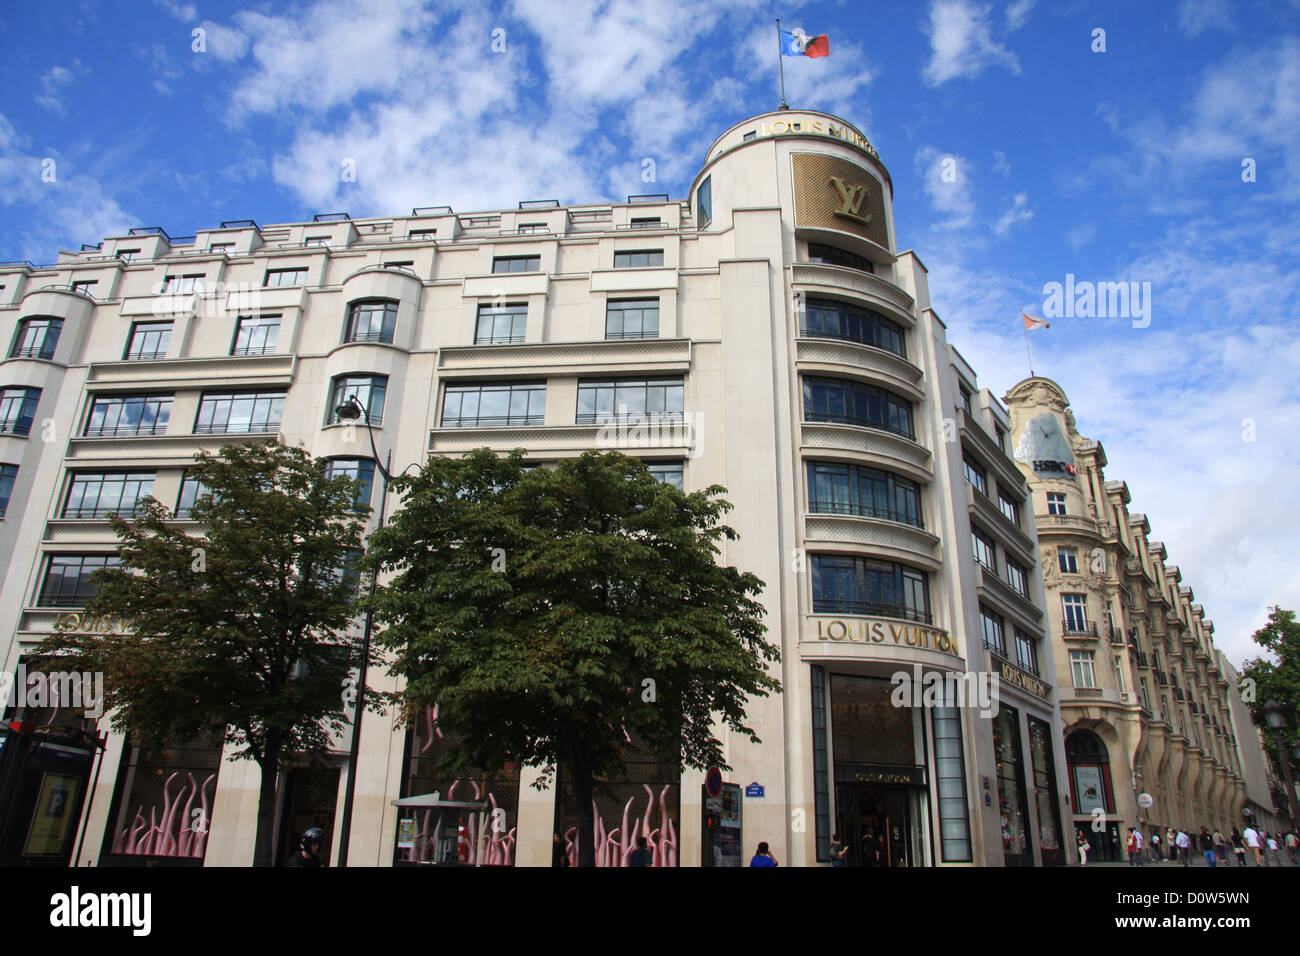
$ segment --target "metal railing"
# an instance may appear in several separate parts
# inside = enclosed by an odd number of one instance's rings
[[[441,422],[442,427],[496,427],[541,425],[545,424],[544,413],[534,415],[476,416],[462,416],[449,419],[445,418]]]
[[[924,525],[919,516],[915,515],[858,503],[831,501],[812,499],[809,503],[809,514],[844,514],[862,517],[876,518],[898,522],[923,529]]]
[[[841,414],[806,410],[804,414],[804,421],[811,423],[827,423],[844,424],[886,431],[913,441],[915,440],[910,431],[893,426],[887,422],[874,421]]]
[[[1081,621],[1066,619],[1061,621],[1062,633],[1068,635],[1082,635],[1096,637],[1098,636],[1098,631],[1096,623],[1091,621]]]
[[[813,597],[813,614],[845,614],[857,616],[874,616],[896,618],[927,624],[933,623],[931,613],[914,609],[903,605],[843,599],[829,599]]]

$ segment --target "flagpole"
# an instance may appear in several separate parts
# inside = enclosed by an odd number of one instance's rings
[[[1030,378],[1035,377],[1032,362],[1032,356],[1030,350],[1030,345],[1028,337],[1028,330],[1027,328],[1023,330],[1030,372]]]
[[[785,93],[782,54],[782,46],[780,24],[779,17],[776,21],[776,26],[778,37],[778,63],[780,79],[781,98],[780,109],[785,110],[789,109]]]

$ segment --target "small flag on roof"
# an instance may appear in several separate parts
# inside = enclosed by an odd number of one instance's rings
[[[1026,331],[1040,328],[1050,328],[1050,324],[1045,319],[1032,317],[1022,312],[1022,318],[1024,322],[1024,328]]]
[[[829,44],[828,35],[820,35],[812,37],[807,36],[801,28],[793,31],[780,30],[782,42],[781,50],[782,56],[805,56],[814,58],[829,56]]]

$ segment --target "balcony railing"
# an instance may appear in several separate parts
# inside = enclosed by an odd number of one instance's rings
[[[143,507],[141,503],[137,502],[114,506],[93,506],[71,507],[65,508],[61,517],[67,519],[103,519],[115,514],[123,518],[134,517],[142,513]]]
[[[913,513],[904,513],[868,505],[837,501],[824,501],[814,499],[809,502],[809,513],[850,515],[888,520],[906,524],[919,528],[924,529],[923,521]]]
[[[659,332],[657,328],[649,330],[615,332],[607,332],[604,338],[608,341],[623,340],[633,340],[652,339],[659,338]]]
[[[1109,640],[1112,645],[1123,646],[1125,642],[1122,631],[1113,625],[1108,625]]]
[[[510,426],[543,425],[545,421],[543,414],[531,415],[477,416],[464,416],[453,418],[444,418],[441,423],[442,427],[462,427],[466,428],[481,427],[503,427]]]
[[[575,418],[575,424],[611,424],[626,423],[634,425],[641,424],[651,425],[656,424],[675,424],[684,422],[684,411],[634,412],[630,411],[625,415],[618,415],[608,412],[578,413]]]
[[[1105,692],[1102,688],[1080,687],[1073,687],[1073,695],[1078,698],[1101,698]]]
[[[10,356],[12,358],[38,358],[46,360],[51,360],[55,352],[55,345],[43,343],[38,345],[24,346],[16,348]]]
[[[1089,636],[1094,637],[1098,637],[1098,630],[1095,622],[1064,619],[1061,623],[1062,633],[1066,635]]]
[[[88,426],[84,433],[84,437],[113,437],[147,435],[154,435],[167,432],[167,421],[147,423]]]
[[[813,614],[844,614],[856,616],[871,616],[903,619],[926,624],[933,623],[930,613],[914,609],[903,605],[841,599],[827,599],[815,597],[813,601]]]
[[[844,424],[887,431],[910,440],[915,440],[911,432],[905,429],[894,426],[888,423],[859,418],[842,414],[812,411],[805,411],[804,421],[814,423],[827,423]]]

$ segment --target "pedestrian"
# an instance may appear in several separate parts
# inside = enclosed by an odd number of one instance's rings
[[[1140,866],[1140,837],[1135,828],[1129,827],[1126,844],[1129,860],[1131,866]]]
[[[1288,830],[1285,836],[1284,840],[1288,855],[1293,865],[1300,863],[1300,842],[1294,830]]]
[[[1166,832],[1165,841],[1169,861],[1172,862],[1176,859],[1177,849],[1175,831],[1171,828],[1167,828]]]
[[[1243,837],[1246,847],[1253,852],[1256,866],[1267,866],[1267,861],[1262,858],[1262,841],[1259,832],[1249,823],[1243,833]]]
[[[863,866],[872,867],[876,866],[880,864],[880,856],[878,842],[877,838],[873,830],[869,829],[866,834],[863,840]]]
[[[637,848],[631,852],[628,857],[628,867],[650,867],[653,860],[653,854],[648,850],[646,837],[637,837]]]
[[[1161,847],[1161,837],[1157,826],[1152,834],[1151,839],[1151,849],[1157,863],[1162,862],[1163,858]]]
[[[844,858],[848,852],[849,846],[842,841],[840,835],[837,833],[832,836],[831,855],[831,862],[833,867],[844,867]]]
[[[1216,860],[1221,862],[1227,866],[1228,856],[1227,845],[1221,830],[1216,828],[1213,834],[1213,839],[1215,846],[1216,856]]]
[[[1081,865],[1087,866],[1087,857],[1091,847],[1082,830],[1076,830],[1078,851]]]
[[[1274,865],[1280,866],[1281,864],[1278,853],[1279,845],[1277,839],[1273,834],[1266,832],[1264,836],[1267,848],[1267,855],[1272,861]]]
[[[1180,860],[1183,866],[1190,866],[1190,858],[1191,840],[1186,831],[1180,829],[1176,837],[1176,841]]]
[[[1238,828],[1234,826],[1230,838],[1237,864],[1240,868],[1245,866],[1245,850],[1244,839]]]
[[[767,842],[760,842],[757,847],[757,851],[749,865],[751,867],[777,867],[779,864],[771,853]]]
[[[324,865],[320,858],[319,854],[325,838],[325,833],[321,828],[313,827],[305,831],[300,841],[300,848],[285,862],[284,867],[320,867]]]
[[[552,861],[552,867],[568,867],[570,863],[568,855],[560,834],[558,832],[553,834]]]
[[[1199,842],[1201,851],[1204,856],[1209,867],[1214,868],[1216,864],[1216,857],[1214,840],[1207,827],[1203,825],[1200,829]]]

